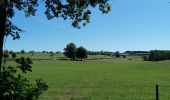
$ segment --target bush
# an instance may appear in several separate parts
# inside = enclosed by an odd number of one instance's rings
[[[11,54],[12,58],[16,58],[16,53],[14,52]]]
[[[126,58],[126,55],[123,55],[123,58]]]
[[[4,53],[3,56],[5,58],[9,58],[9,54],[8,53]]]
[[[118,59],[120,56],[120,55],[119,51],[117,51],[116,50],[115,55]]]
[[[10,52],[9,50],[9,54],[12,54],[13,53],[12,49]]]
[[[22,50],[19,52],[24,53],[25,53],[25,50]]]
[[[8,66],[3,66],[3,71],[1,71],[0,76],[0,100],[31,100],[38,99],[42,92],[48,89],[48,87],[47,85],[43,80],[39,79],[36,80],[35,83],[31,83],[28,79],[22,76],[19,70],[20,68],[24,74],[25,73],[28,71],[32,71],[30,65],[31,67],[32,61],[28,58],[23,58],[23,57],[19,59],[16,59],[16,61],[18,64],[18,66],[16,67]]]

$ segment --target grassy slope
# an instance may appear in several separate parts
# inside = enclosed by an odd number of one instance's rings
[[[164,86],[170,86],[170,61],[156,62],[143,62],[138,59],[130,60],[120,58],[118,59],[113,59],[91,60],[81,62],[75,61],[34,61],[33,72],[27,75],[31,79],[35,80],[37,78],[42,78],[47,82],[49,86],[49,90],[44,93],[39,99],[46,100],[67,100],[71,99],[76,100],[82,99],[91,100],[155,100],[155,84],[160,84],[160,100],[170,100],[170,87],[161,87]]]

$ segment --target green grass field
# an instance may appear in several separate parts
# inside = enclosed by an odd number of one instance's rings
[[[102,56],[90,56],[89,60],[81,61],[71,61],[49,60],[35,60],[33,66],[33,72],[26,75],[29,79],[34,80],[38,78],[41,78],[47,82],[49,89],[41,95],[40,100],[155,100],[155,85],[159,83],[160,96],[160,100],[170,100],[170,61],[153,62],[149,62],[143,61],[138,57],[129,57],[125,59],[123,58],[109,58],[103,59]],[[94,60],[94,59],[99,58],[98,60]]]

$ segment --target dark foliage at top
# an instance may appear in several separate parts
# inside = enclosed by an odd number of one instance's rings
[[[46,9],[45,14],[46,14],[48,19],[51,19],[55,17],[61,17],[65,20],[69,18],[70,19],[72,20],[72,26],[78,28],[80,28],[79,22],[80,24],[82,21],[83,26],[85,26],[87,22],[88,24],[90,20],[90,18],[91,10],[90,12],[89,7],[96,7],[97,5],[99,6],[99,10],[103,12],[101,13],[108,13],[111,9],[111,8],[108,2],[110,0],[46,0],[45,3]]]
[[[72,20],[72,26],[76,28],[80,28],[81,27],[80,22],[84,26],[88,23],[90,22],[90,15],[91,13],[90,8],[94,8],[94,7],[98,6],[100,11],[105,14],[106,13],[108,13],[111,9],[111,7],[109,3],[108,4],[109,0],[45,0],[45,9],[46,7],[45,13],[48,19],[51,19],[56,17],[59,18],[59,17],[64,19],[64,20],[68,19]],[[22,30],[13,24],[10,20],[15,14],[15,10],[24,11],[26,17],[35,16],[35,13],[39,4],[38,0],[7,0],[3,2],[3,0],[2,1],[0,6],[2,7],[2,5],[6,4],[6,14],[5,16],[7,17],[6,24],[5,34],[6,36],[10,35],[14,38],[12,39],[16,39],[20,38],[19,33],[23,32],[23,30]],[[2,8],[0,8],[0,9],[4,9]]]

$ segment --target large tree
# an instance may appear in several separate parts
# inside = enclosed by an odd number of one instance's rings
[[[77,48],[76,57],[82,60],[83,58],[87,58],[87,51],[84,47],[80,46],[82,47]]]
[[[64,47],[64,55],[68,57],[72,60],[75,60],[76,56],[77,48],[75,44],[73,43],[69,43],[66,47],[65,49]]]

